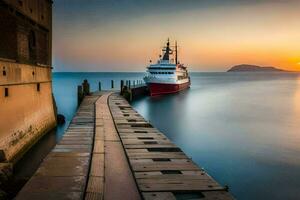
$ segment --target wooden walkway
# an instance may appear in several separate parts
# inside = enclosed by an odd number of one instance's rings
[[[184,199],[227,200],[232,199],[232,196],[227,192],[225,188],[220,185],[208,175],[205,171],[200,168],[191,160],[175,145],[163,134],[151,125],[128,104],[123,98],[116,94],[112,94],[109,99],[109,105],[119,134],[140,192],[145,200],[163,199],[168,200]]]
[[[162,199],[166,200],[187,199],[222,200],[233,199],[230,194],[192,161],[175,145],[165,136],[150,124],[130,106],[126,100],[117,94],[109,92],[101,92],[85,97],[63,138],[48,155],[44,160],[35,174],[24,187],[15,199],[22,200],[32,200],[39,199],[46,200],[61,199],[112,200],[116,199],[129,200],[141,199],[150,200]]]
[[[90,175],[87,188],[86,199],[105,199],[112,200],[116,199],[129,200],[141,199],[133,177],[123,149],[121,141],[115,128],[114,124],[108,105],[108,97],[111,93],[105,93],[100,97],[96,103],[96,126],[95,141],[92,160]]]

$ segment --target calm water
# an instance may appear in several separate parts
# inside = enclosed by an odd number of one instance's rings
[[[204,168],[219,182],[224,185],[228,185],[232,194],[238,199],[300,199],[300,193],[300,74],[267,73],[192,73],[192,85],[190,89],[178,94],[159,97],[147,97],[137,100],[132,104],[135,109],[179,146],[197,163]],[[92,90],[96,90],[101,80],[103,89],[110,89],[110,79],[116,80],[115,84],[118,88],[120,79],[135,80],[143,78],[143,73],[53,73],[53,88],[59,113],[66,115],[67,122],[64,127],[59,127],[56,134],[51,134],[50,140],[41,144],[40,151],[45,152],[42,147],[48,145],[48,151],[62,136],[64,130],[75,113],[77,104],[76,88],[85,78],[89,80]]]
[[[168,96],[153,98],[147,97],[134,102],[133,105],[145,118],[149,120],[187,153],[197,163],[203,167],[218,181],[229,186],[231,191],[237,199],[300,199],[300,74],[287,74],[273,73],[269,74],[259,73],[237,73],[233,74],[225,73],[201,73],[192,75],[192,85],[191,89],[182,93]]]

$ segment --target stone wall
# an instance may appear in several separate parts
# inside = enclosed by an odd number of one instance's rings
[[[42,136],[56,125],[56,119],[53,99],[52,94],[51,61],[52,57],[51,53],[52,27],[52,0],[0,0],[0,98],[0,162],[14,162],[24,153]]]
[[[0,65],[2,69],[0,73],[0,149],[3,150],[7,160],[15,160],[30,146],[38,140],[42,135],[55,127],[56,123],[56,118],[53,107],[54,103],[52,97],[51,69],[47,67],[40,67],[1,61],[0,60]]]
[[[14,60],[20,63],[51,65],[51,42],[52,36],[51,32],[52,27],[51,14],[51,3],[47,0],[0,0],[0,24],[1,30],[6,30],[0,32],[0,58],[5,58]]]

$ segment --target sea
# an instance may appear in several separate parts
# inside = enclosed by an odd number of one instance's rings
[[[285,199],[300,199],[300,73],[260,72],[219,72],[201,73],[191,72],[191,88],[176,94],[153,97],[146,96],[138,99],[131,103],[136,110],[177,145],[196,163],[207,171],[220,184],[228,186],[231,193],[236,199],[246,200]],[[142,80],[144,73],[71,73],[53,73],[53,90],[58,112],[66,117],[66,123],[44,137],[21,161],[16,170],[17,177],[27,179],[32,175],[44,157],[62,137],[65,130],[77,110],[77,86],[87,79],[93,92],[98,90],[100,81],[102,90],[111,89],[111,80],[114,80],[114,89],[118,90],[120,86],[120,80],[129,80],[133,81]]]

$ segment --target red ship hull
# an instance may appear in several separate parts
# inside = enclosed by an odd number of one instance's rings
[[[179,84],[173,84],[155,83],[148,83],[148,86],[150,91],[150,95],[153,96],[161,95],[166,94],[176,93],[182,90],[186,89],[190,87],[190,81],[185,83]]]

